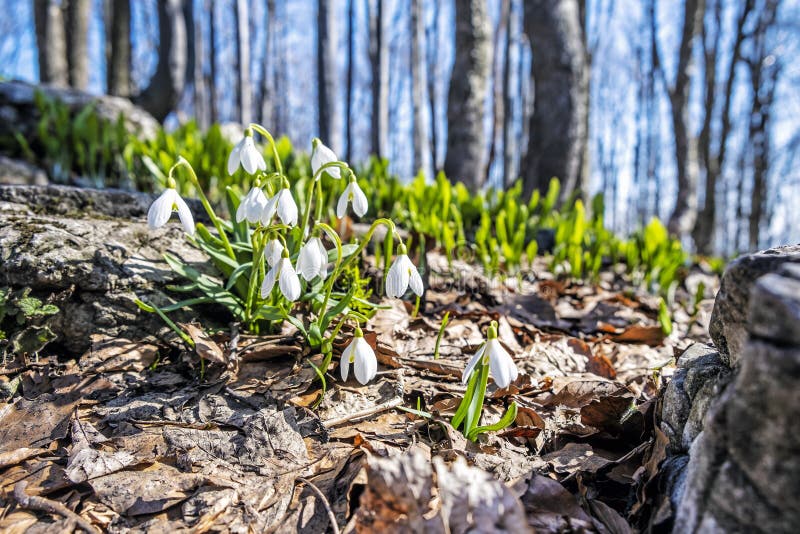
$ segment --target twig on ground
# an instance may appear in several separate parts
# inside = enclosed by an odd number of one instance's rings
[[[64,505],[58,502],[41,497],[28,495],[25,491],[28,483],[25,481],[20,481],[15,485],[13,494],[20,507],[32,510],[43,511],[55,515],[59,515],[72,522],[79,527],[90,534],[100,534],[100,530],[79,515],[72,511]]]
[[[334,534],[339,534],[339,530],[334,513],[327,498],[321,490],[316,485],[306,478],[300,477],[296,477],[297,480],[305,484],[312,489],[321,500],[326,509],[331,525]]]
[[[396,397],[388,401],[370,408],[344,416],[324,421],[323,424],[326,428],[331,428],[338,425],[373,415],[388,410],[392,409],[402,404],[403,400],[401,397]]]

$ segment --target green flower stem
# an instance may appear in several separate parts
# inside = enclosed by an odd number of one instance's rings
[[[323,194],[321,184],[321,180],[316,180],[315,184],[316,194],[316,201],[315,208],[316,206],[315,219],[316,221],[320,221],[322,219],[323,201]]]
[[[231,246],[226,233],[223,229],[221,219],[218,218],[205,195],[194,170],[191,165],[183,156],[179,156],[177,162],[170,170],[170,177],[176,167],[183,166],[188,170],[190,177],[198,192],[202,204],[217,230],[223,245],[229,257],[236,260],[236,255]]]
[[[354,261],[359,257],[371,239],[378,226],[382,225],[386,226],[390,233],[397,236],[394,222],[387,218],[381,218],[375,220],[369,228],[356,251],[346,259],[340,267],[340,271],[344,270]],[[334,272],[334,276],[338,273]]]
[[[251,268],[251,274],[249,282],[245,313],[246,321],[248,324],[248,328],[251,326],[253,305],[255,300],[255,289],[258,284],[258,275],[260,271],[260,265],[263,260],[263,256],[265,249],[266,234],[254,233],[252,237],[253,255],[253,260]]]
[[[267,139],[271,148],[276,167],[277,172],[281,175],[283,175],[283,170],[281,161],[277,151],[276,144],[273,137],[264,127],[256,123],[252,123],[248,126],[259,133]]]
[[[312,185],[309,189],[305,205],[303,206],[302,223],[300,227],[305,236],[305,228],[307,227],[309,220],[314,191],[318,190],[318,202],[321,203],[321,186],[319,183],[323,172],[329,168],[338,167],[346,172],[350,169],[345,163],[336,161],[323,164],[312,177]],[[317,216],[318,221],[321,217]]]
[[[464,436],[469,435],[478,425],[482,411],[484,398],[488,382],[489,368],[488,364],[482,361],[479,363],[480,367],[477,371],[479,374],[479,380],[475,394],[472,398],[467,413],[464,428]]]
[[[332,274],[325,282],[324,289],[325,295],[318,320],[321,320],[325,315],[327,311],[327,307],[335,279],[338,274],[343,258],[342,243],[337,233],[327,223],[316,223],[334,242],[337,250],[337,256]]]

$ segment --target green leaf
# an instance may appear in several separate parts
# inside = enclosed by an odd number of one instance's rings
[[[40,326],[30,325],[19,332],[12,338],[12,349],[15,354],[36,354],[42,350],[46,345],[57,338],[57,337],[48,326]]]
[[[516,402],[512,402],[501,419],[496,423],[491,425],[479,426],[473,429],[466,437],[473,442],[480,434],[487,432],[495,432],[504,429],[512,424],[516,419],[518,408]]]
[[[669,311],[665,301],[662,297],[659,301],[659,306],[658,317],[662,330],[667,337],[672,333],[673,326]]]

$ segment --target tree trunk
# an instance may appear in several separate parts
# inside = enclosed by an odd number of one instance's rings
[[[385,11],[384,0],[374,0],[374,5],[370,5],[372,13],[370,13],[370,43],[369,50],[372,79],[371,152],[378,157],[385,157],[384,151],[388,144],[388,117],[389,65],[388,49],[383,22]]]
[[[716,70],[716,62],[717,50],[706,56],[706,109],[707,117],[700,135],[701,152],[705,165],[706,176],[704,205],[699,214],[693,235],[697,251],[706,254],[712,253],[713,238],[716,225],[716,188],[725,160],[731,127],[730,109],[733,97],[736,68],[741,59],[741,51],[745,36],[745,23],[754,6],[754,0],[746,0],[737,22],[737,28],[722,95],[716,95],[717,83],[713,74],[709,73],[709,69]],[[711,151],[712,123],[712,106],[714,100],[718,100],[721,96],[723,100],[716,154]],[[720,39],[722,2],[717,0],[714,11],[717,28],[716,40]],[[714,92],[708,93],[713,86]]]
[[[34,0],[34,17],[39,66],[39,78],[41,83],[64,87],[68,86],[68,69],[66,47],[66,38],[64,32],[64,21],[62,8],[56,0]]]
[[[511,85],[511,54],[513,38],[518,32],[516,26],[514,17],[511,0],[507,0],[508,4],[506,27],[506,34],[502,83],[502,93],[504,114],[503,119],[502,144],[504,153],[503,158],[503,181],[506,186],[511,186],[518,176],[514,166],[514,162],[518,149],[517,139],[513,131],[514,124],[513,103],[513,89]]]
[[[175,108],[184,89],[188,62],[188,45],[183,0],[159,0],[158,5],[159,31],[158,60],[156,70],[148,85],[136,99],[136,103],[148,111],[157,119],[162,122]]]
[[[508,52],[508,46],[501,47],[500,38],[505,37],[506,46],[510,30],[509,23],[510,0],[501,0],[500,12],[498,24],[494,37],[493,93],[493,122],[491,134],[489,152],[485,172],[487,176],[493,162],[497,157],[498,147],[498,140],[502,135],[506,112],[506,102],[504,98],[508,57],[502,55]],[[507,183],[506,170],[503,166],[503,172],[501,176],[502,184]],[[503,163],[505,158],[500,158]]]
[[[112,0],[111,27],[109,38],[110,42],[110,55],[107,73],[107,83],[109,95],[128,97],[131,93],[131,10],[130,0]]]
[[[213,124],[219,121],[217,90],[217,86],[216,82],[217,78],[216,40],[216,20],[215,13],[216,4],[215,0],[208,0],[207,9],[209,16],[209,38],[210,44],[209,65],[210,69],[208,82],[209,92],[209,103],[210,119]]]
[[[700,33],[705,9],[705,0],[686,0],[684,6],[683,27],[680,41],[675,83],[668,91],[670,100],[674,141],[674,153],[676,165],[678,191],[675,206],[668,223],[668,229],[674,235],[681,237],[688,235],[693,228],[697,217],[697,175],[694,163],[688,121],[688,109],[694,39]]]
[[[433,15],[431,26],[426,31],[426,44],[425,48],[427,76],[428,84],[427,90],[428,96],[428,104],[430,120],[430,148],[432,169],[434,173],[439,173],[439,150],[437,110],[437,83],[439,76],[439,71],[437,59],[438,47],[434,43],[438,43],[439,35],[439,11],[437,8]]]
[[[206,129],[210,126],[208,100],[208,95],[204,70],[205,55],[204,50],[204,34],[202,21],[203,11],[201,11],[197,20],[193,21],[193,35],[194,67],[192,75],[193,79],[193,99],[195,114],[195,119],[202,129]]]
[[[347,63],[345,108],[344,119],[346,150],[345,160],[350,162],[353,154],[352,147],[353,139],[351,122],[352,120],[351,113],[353,94],[353,88],[355,65],[354,59],[355,55],[355,36],[357,30],[355,16],[355,0],[349,0],[348,5]]]
[[[450,180],[463,182],[471,191],[477,191],[485,181],[484,164],[485,135],[484,128],[485,104],[491,70],[492,48],[492,32],[490,18],[485,0],[455,0],[456,33],[455,40],[455,54],[448,96],[448,125],[447,148],[444,170]]]
[[[525,30],[530,40],[533,54],[532,71],[535,84],[534,111],[530,120],[530,139],[523,167],[525,193],[530,194],[535,190],[546,191],[551,177],[558,177],[561,181],[562,199],[576,192],[580,194],[586,193],[581,177],[583,157],[588,138],[586,127],[588,80],[587,60],[578,1],[574,0],[531,0],[525,2]]]
[[[338,108],[337,64],[337,48],[338,40],[336,30],[336,19],[334,5],[330,0],[317,0],[317,29],[318,33],[317,46],[318,105],[319,134],[323,142],[336,152],[341,152],[342,146],[341,137],[341,115]]]
[[[262,67],[261,88],[260,94],[261,98],[260,107],[260,122],[268,127],[267,129],[275,128],[274,84],[275,80],[274,75],[274,68],[275,62],[274,58],[276,37],[277,19],[275,0],[267,0],[267,8],[265,12],[265,19],[263,25],[267,32],[266,39],[266,54],[261,66]]]
[[[422,171],[428,178],[433,174],[429,149],[428,122],[426,118],[426,105],[425,92],[427,88],[426,41],[423,0],[411,0],[411,25],[412,33],[411,54],[412,100],[414,115],[413,143],[414,159],[412,171]]]
[[[70,86],[77,89],[86,90],[89,83],[89,68],[88,45],[89,22],[91,11],[91,0],[66,0],[66,25],[67,47],[68,75]]]
[[[250,47],[249,24],[249,4],[248,0],[236,0],[235,10],[236,20],[236,36],[238,69],[237,70],[237,102],[239,109],[239,120],[241,124],[246,125],[252,122],[252,88],[250,80]]]

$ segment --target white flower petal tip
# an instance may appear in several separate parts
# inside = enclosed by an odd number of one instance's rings
[[[319,237],[311,237],[301,248],[297,262],[297,270],[306,281],[310,281],[318,276],[324,279],[327,274],[327,252]]]
[[[362,217],[365,215],[368,209],[368,202],[366,196],[356,181],[351,181],[340,196],[337,203],[337,217],[342,218],[346,214],[347,204],[352,202],[353,211],[357,216]]]
[[[264,253],[267,262],[270,267],[274,266],[282,257],[284,247],[281,241],[277,239],[272,239],[266,244]]]
[[[316,140],[314,144],[313,151],[311,159],[312,173],[313,176],[317,176],[318,171],[326,164],[339,161],[335,153],[328,147],[318,140]],[[341,169],[336,166],[332,166],[326,168],[323,172],[336,179],[341,179]]]
[[[190,209],[186,203],[180,196],[174,188],[168,188],[152,203],[148,211],[148,227],[151,229],[156,229],[165,225],[170,218],[173,210],[177,210],[181,222],[187,234],[194,235],[195,229],[194,220]]]
[[[418,271],[406,254],[399,254],[396,258],[389,270],[386,280],[386,294],[391,297],[400,298],[405,294],[409,286],[417,296],[422,296],[424,290],[424,286],[420,275]]]
[[[357,334],[348,346],[343,350],[340,365],[340,374],[343,381],[346,381],[349,375],[349,368],[351,363],[353,364],[356,380],[364,386],[373,379],[377,373],[377,360],[373,349],[362,335]]]
[[[518,378],[518,370],[512,358],[496,337],[490,337],[472,357],[469,361],[462,375],[462,382],[466,384],[478,364],[482,359],[484,363],[488,363],[490,373],[499,388],[506,388]]]
[[[228,159],[227,168],[229,174],[233,176],[240,164],[248,174],[255,174],[256,172],[266,170],[266,164],[262,154],[258,150],[251,135],[246,135],[240,142],[235,145]]]

